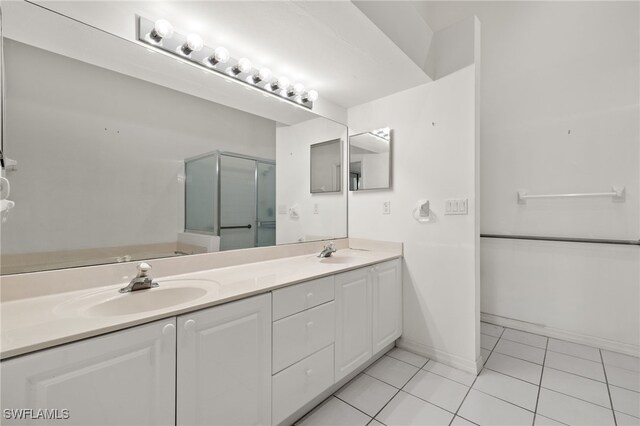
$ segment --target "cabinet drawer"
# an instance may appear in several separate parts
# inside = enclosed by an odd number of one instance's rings
[[[275,375],[272,381],[273,413],[273,424],[277,425],[285,419],[328,388],[334,384],[334,347],[331,345],[326,348],[308,357]]]
[[[334,342],[335,330],[335,303],[333,301],[273,322],[273,374],[293,364]]]
[[[314,280],[305,282],[274,291],[273,294],[273,321],[278,320],[285,317],[319,305],[325,303],[334,299],[334,277],[330,276]]]

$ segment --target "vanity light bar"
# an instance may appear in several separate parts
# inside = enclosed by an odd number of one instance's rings
[[[292,83],[285,77],[274,77],[268,68],[255,68],[248,58],[233,59],[225,47],[212,48],[205,45],[201,37],[196,34],[185,35],[175,32],[172,25],[166,20],[161,19],[154,22],[143,17],[137,16],[137,37],[139,41],[151,47],[178,57],[196,66],[234,79],[244,84],[261,90],[279,98],[312,109],[314,103],[318,98],[318,92],[314,90],[306,90],[301,83]]]

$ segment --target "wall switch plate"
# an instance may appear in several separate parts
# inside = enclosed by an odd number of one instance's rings
[[[279,205],[278,206],[278,214],[283,214],[281,215],[287,214],[288,211],[287,206],[286,204],[281,204]]]
[[[445,215],[468,215],[468,199],[447,199],[445,202]]]
[[[387,215],[390,214],[390,201],[387,201],[383,202],[383,214]]]
[[[319,214],[319,207],[318,203],[315,203],[313,206],[313,213],[315,214]]]

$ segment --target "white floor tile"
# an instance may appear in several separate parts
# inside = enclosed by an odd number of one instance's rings
[[[494,349],[494,351],[532,362],[542,365],[545,357],[545,350],[539,348],[524,344],[504,339],[501,339]]]
[[[640,417],[640,393],[621,388],[614,386],[610,386],[611,397],[615,411],[617,411],[636,417]]]
[[[391,357],[384,356],[366,370],[365,373],[397,388],[402,388],[419,369],[419,368]]]
[[[472,389],[467,397],[464,401],[459,411],[460,416],[480,425],[490,425],[495,426],[504,425],[508,426],[523,425],[531,425],[533,421],[533,413],[511,404],[478,391]]]
[[[432,360],[430,360],[423,368],[423,369],[447,378],[462,384],[466,386],[471,386],[476,377],[475,375],[446,365]]]
[[[371,419],[363,413],[334,397],[332,397],[296,424],[302,426],[348,426],[367,425]]]
[[[608,383],[616,386],[621,387],[638,392],[640,392],[640,373],[622,368],[617,367],[610,365],[605,365],[606,370]]]
[[[599,349],[592,347],[556,339],[550,338],[548,345],[548,350],[565,354],[598,362],[601,362]]]
[[[546,348],[547,341],[547,337],[542,336],[517,330],[506,328],[503,334],[502,338],[520,343],[526,344],[537,347],[542,349]]]
[[[455,416],[451,424],[451,426],[472,426],[475,424],[459,416]]]
[[[539,414],[536,414],[535,418],[534,423],[535,426],[549,426],[564,425],[564,423],[559,422],[552,419],[550,419]]]
[[[585,377],[605,382],[603,366],[601,362],[595,362],[580,358],[555,352],[549,351],[546,356],[545,365],[546,366]]]
[[[605,350],[602,350],[602,354],[603,358],[605,364],[640,372],[640,358],[635,357],[618,353]]]
[[[449,411],[455,413],[468,391],[468,387],[433,373],[427,371],[421,370],[408,382],[403,389],[404,391],[420,398]]]
[[[401,391],[392,400],[382,411],[376,418],[378,420],[384,424],[391,426],[396,425],[409,426],[413,425],[418,426],[428,426],[432,425],[436,426],[447,425],[452,421],[453,414],[409,394]]]
[[[572,396],[607,408],[611,408],[607,384],[552,368],[545,367],[543,372],[542,387]]]
[[[486,363],[491,353],[492,352],[486,349],[482,348],[481,349],[481,353],[483,357],[483,362]]]
[[[335,395],[342,400],[373,417],[381,410],[383,406],[391,400],[398,390],[392,386],[365,374],[362,374],[342,388]]]
[[[420,368],[424,366],[428,360],[427,358],[413,353],[396,347],[389,351],[386,355],[391,357],[405,362]]]
[[[535,385],[539,385],[542,371],[542,366],[495,352],[493,352],[485,366],[487,368],[526,381]]]
[[[374,419],[372,419],[370,423],[366,426],[384,426],[383,424],[378,421]]]
[[[487,349],[488,350],[492,350],[496,344],[498,340],[498,337],[496,337],[484,334],[481,334],[481,348]]]
[[[538,386],[532,384],[485,368],[480,374],[474,384],[472,388],[504,400],[529,410],[534,411],[538,394]]]
[[[499,326],[492,324],[481,322],[481,333],[495,337],[500,337],[504,329],[504,327]]]
[[[634,416],[629,416],[623,413],[616,412],[615,414],[617,423],[618,426],[640,426],[640,418],[632,417]]]
[[[614,421],[612,411],[597,405],[550,390],[543,388],[540,391],[537,412],[543,416],[571,425],[597,425],[601,426],[610,425],[614,425]]]

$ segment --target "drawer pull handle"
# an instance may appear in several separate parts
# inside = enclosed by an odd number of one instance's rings
[[[307,371],[306,369],[306,373],[305,371],[306,376],[311,376],[313,373],[313,369],[308,369]]]
[[[309,292],[306,296],[308,299],[313,297],[313,293],[311,292]]]
[[[306,323],[306,327],[309,328],[310,328],[314,326],[314,322],[312,321],[310,321]]]

